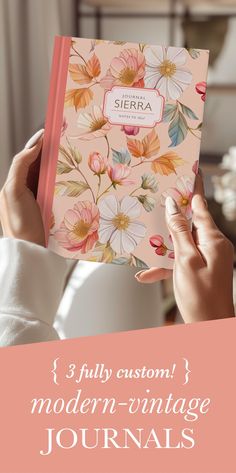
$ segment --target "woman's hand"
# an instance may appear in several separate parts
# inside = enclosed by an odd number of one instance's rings
[[[233,269],[234,249],[232,244],[220,231],[215,224],[207,208],[201,176],[197,176],[194,196],[192,201],[193,221],[193,229],[192,233],[186,218],[182,214],[174,200],[169,196],[166,201],[166,220],[173,241],[175,257],[173,276],[174,290],[176,301],[182,316],[185,322],[193,322],[234,316],[233,295]],[[136,275],[137,281],[145,283],[150,283],[170,276],[172,272],[168,270],[161,270],[153,268]]]
[[[30,187],[29,181],[33,170],[34,165],[40,153],[42,145],[42,137],[44,130],[39,130],[29,141],[24,149],[14,157],[7,179],[0,193],[0,218],[4,237],[11,237],[35,243],[45,247],[45,237],[43,224],[40,209],[34,195]]]

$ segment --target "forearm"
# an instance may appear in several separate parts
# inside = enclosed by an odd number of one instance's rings
[[[67,266],[66,261],[42,247],[25,241],[8,238],[4,238],[0,240],[0,346],[14,345],[24,343],[30,343],[42,341],[46,341],[58,339],[58,336],[53,327],[54,320],[62,294],[67,270]]]

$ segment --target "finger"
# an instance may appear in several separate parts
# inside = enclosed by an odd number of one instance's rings
[[[198,232],[211,230],[215,230],[218,228],[217,227],[208,209],[207,200],[206,202],[205,196],[200,193],[198,193],[193,196],[191,205],[192,209],[192,215],[193,223],[195,228]]]
[[[176,202],[172,197],[168,196],[165,203],[166,207],[166,219],[169,230],[171,235],[174,248],[174,252],[176,256],[176,259],[178,259],[178,255],[182,255],[188,253],[196,253],[197,251],[192,235],[190,225],[187,219],[182,213],[179,208]]]
[[[203,183],[202,172],[199,168],[198,174],[196,175],[194,189],[194,195],[200,195],[204,198],[205,198],[204,181]]]
[[[26,142],[25,149],[29,149],[36,145],[40,138],[43,136],[44,132],[44,128],[43,128],[39,130]]]
[[[138,282],[145,283],[151,283],[158,282],[158,281],[170,278],[172,275],[172,270],[161,268],[155,268],[155,267],[147,270],[141,271],[137,273],[136,272],[135,278],[136,278]]]
[[[195,183],[194,194],[192,201],[193,222],[196,229],[199,225],[204,224],[204,227],[213,228],[213,229],[217,228],[208,210],[208,205],[205,196],[204,185],[201,173],[199,173],[196,177]]]
[[[42,145],[42,132],[41,135],[38,139],[36,143],[29,149],[25,148],[18,154],[14,158],[8,174],[7,182],[13,180],[18,188],[22,188],[26,185],[27,179],[28,174],[30,166],[35,162],[40,152]]]
[[[27,180],[26,185],[28,189],[30,189],[33,194],[35,198],[37,197],[38,187],[39,178],[41,162],[41,149],[36,160],[30,165],[27,177]]]

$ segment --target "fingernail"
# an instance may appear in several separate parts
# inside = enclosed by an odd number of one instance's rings
[[[167,213],[170,215],[174,215],[179,213],[179,209],[177,204],[175,200],[170,196],[169,195],[166,199],[165,204]]]
[[[143,270],[138,272],[135,274],[135,277],[137,281],[141,281],[140,275],[141,275],[146,271]]]
[[[35,133],[28,141],[25,146],[25,149],[29,149],[36,145],[39,140],[43,134],[44,133],[44,129],[41,129]]]

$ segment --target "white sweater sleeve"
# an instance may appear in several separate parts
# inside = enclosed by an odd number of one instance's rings
[[[57,333],[53,327],[54,319],[62,295],[67,269],[67,263],[64,259],[44,248],[31,243],[19,240],[7,238],[0,238],[0,346],[6,346],[37,342],[54,340],[58,339]]]

